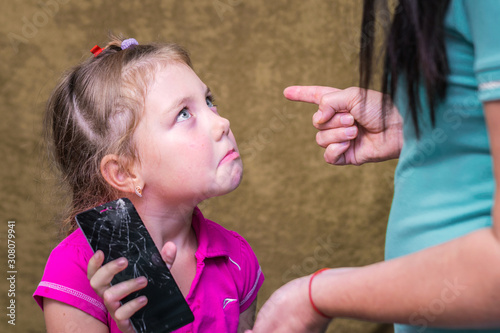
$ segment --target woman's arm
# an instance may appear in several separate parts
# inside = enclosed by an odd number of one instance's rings
[[[81,333],[87,333],[91,332],[100,333],[109,333],[109,329],[106,325],[96,318],[70,305],[48,298],[44,298],[43,301],[44,315],[46,327],[48,333],[64,333],[68,332]]]
[[[321,311],[333,317],[346,317],[381,322],[394,322],[426,327],[436,326],[445,327],[500,327],[500,197],[495,196],[492,227],[481,229],[449,242],[406,256],[380,263],[345,271],[333,269],[317,275],[312,286],[312,299]],[[261,310],[257,318],[254,332],[319,332],[318,328],[325,319],[313,311],[307,295],[309,276],[291,282],[275,292]],[[486,103],[484,108],[489,131],[495,178],[500,177],[500,101]],[[291,312],[303,327],[314,327],[314,330],[297,330],[297,324],[289,325]]]
[[[426,326],[467,327],[500,327],[500,198],[495,196],[494,207],[492,213],[493,224],[491,228],[482,229],[460,238],[401,258],[357,269],[349,273],[336,275],[326,274],[317,276],[313,297],[321,310],[333,315],[387,322],[395,322]],[[485,103],[484,108],[489,131],[495,179],[500,178],[500,101]],[[496,193],[500,183],[496,180]]]
[[[347,317],[382,322],[394,322],[426,327],[432,326],[455,327],[500,327],[500,244],[492,229],[483,229],[461,238],[405,257],[356,269],[349,273],[341,274],[326,272],[316,277],[314,281],[313,298],[317,306],[326,313],[338,317]]]

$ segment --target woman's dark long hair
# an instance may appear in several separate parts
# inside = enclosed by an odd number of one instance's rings
[[[435,126],[435,105],[446,96],[446,77],[449,71],[444,40],[444,19],[450,0],[399,0],[398,4],[395,9],[391,25],[387,33],[384,65],[381,89],[385,96],[389,96],[391,101],[394,100],[397,90],[398,79],[404,80],[406,84],[406,91],[408,98],[408,107],[413,120],[417,137],[419,137],[419,128],[418,117],[421,110],[419,95],[419,84],[423,83],[426,92],[432,126]],[[368,89],[373,72],[372,68],[375,39],[375,31],[377,14],[376,10],[382,6],[376,6],[377,1],[384,1],[383,8],[388,13],[387,0],[364,0],[360,54],[360,86]],[[390,102],[384,96],[383,103],[383,118],[387,106]]]

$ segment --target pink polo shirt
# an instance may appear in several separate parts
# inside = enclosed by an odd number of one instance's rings
[[[196,207],[191,223],[198,239],[198,248],[196,254],[197,265],[196,274],[186,299],[194,315],[194,322],[175,331],[179,333],[196,332],[237,332],[240,314],[248,308],[256,298],[264,279],[256,257],[248,243],[239,235],[205,218]],[[93,316],[109,326],[111,333],[120,332],[104,306],[102,299],[92,289],[86,274],[88,262],[93,253],[81,230],[77,229],[60,243],[52,252],[47,262],[42,279],[33,296],[38,304],[43,309],[43,297],[47,297],[73,306]]]

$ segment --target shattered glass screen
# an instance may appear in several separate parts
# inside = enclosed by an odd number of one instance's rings
[[[111,283],[112,285],[141,276],[147,277],[148,283],[145,288],[129,295],[122,300],[123,304],[144,294],[148,299],[147,305],[134,314],[131,319],[133,326],[137,332],[142,333],[170,332],[192,322],[194,318],[192,313],[148,232],[131,202],[127,198],[122,198],[97,207],[77,215],[76,219],[94,252],[101,249],[104,253],[105,259],[104,263],[123,257],[127,258],[129,263],[127,268],[115,276]]]

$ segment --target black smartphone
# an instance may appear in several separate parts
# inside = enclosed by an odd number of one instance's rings
[[[112,285],[144,275],[148,280],[147,286],[141,290],[132,293],[122,300],[123,304],[142,295],[146,296],[148,300],[147,305],[135,313],[130,319],[137,333],[157,333],[170,332],[194,321],[194,316],[153,241],[131,201],[126,198],[122,198],[102,205],[81,213],[76,216],[77,223],[85,235],[93,251],[100,250],[104,252],[104,263],[123,257],[127,258],[128,262],[127,268],[115,276],[112,281]]]

